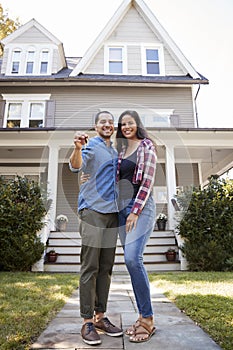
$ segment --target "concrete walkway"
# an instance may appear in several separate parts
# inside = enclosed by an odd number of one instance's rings
[[[147,342],[139,344],[131,343],[127,336],[119,337],[111,337],[101,334],[102,344],[97,346],[90,346],[83,343],[80,334],[82,320],[79,315],[79,299],[78,290],[75,291],[64,307],[50,323],[46,329],[32,346],[31,349],[48,349],[70,350],[89,349],[93,348],[113,350],[119,350],[123,349],[128,350],[153,350],[217,350],[221,349],[209,336],[188,317],[183,313],[161,293],[157,290],[152,289],[151,292],[155,318],[155,323],[157,330],[154,336]],[[111,321],[117,325],[122,326],[124,330],[130,325],[136,321],[137,317],[135,302],[129,277],[125,274],[114,274],[112,280],[108,306],[108,311],[106,315]]]

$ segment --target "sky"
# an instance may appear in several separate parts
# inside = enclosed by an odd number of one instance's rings
[[[144,0],[159,21],[195,69],[209,80],[209,85],[202,85],[197,98],[197,107],[199,127],[218,128],[233,128],[233,110],[232,106],[233,98],[233,42],[232,38],[233,30],[233,0]],[[28,0],[0,0],[5,13],[7,12],[11,19],[19,18],[21,25],[34,18],[62,42],[67,57],[81,57],[93,42],[124,0],[65,0],[63,4],[55,0],[42,0],[38,1]]]

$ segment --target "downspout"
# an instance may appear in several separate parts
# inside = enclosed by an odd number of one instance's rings
[[[197,101],[196,103],[197,97],[200,89],[200,85],[199,83],[198,89],[195,96],[194,101],[195,113],[196,119],[196,123],[198,129],[199,126],[198,118],[197,105]]]

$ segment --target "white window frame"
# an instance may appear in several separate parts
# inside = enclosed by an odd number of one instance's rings
[[[135,106],[131,106],[111,107],[111,106],[100,108],[99,111],[103,111],[107,109],[109,112],[113,114],[114,118],[114,126],[117,127],[118,125],[118,119],[121,113],[126,110],[136,110],[139,115],[141,119],[143,124],[146,128],[149,127],[169,127],[171,126],[170,121],[170,116],[174,114],[174,109],[151,109],[143,108],[140,106],[138,107],[134,105]],[[153,119],[156,118],[156,115],[160,117],[162,119],[160,123],[155,123],[157,122]]]
[[[143,44],[145,45],[141,45],[141,53],[142,71],[142,75],[147,76],[163,76],[165,75],[165,71],[164,54],[163,45],[157,44],[156,45],[152,44]],[[147,70],[146,49],[157,50],[158,50],[159,65],[159,69],[160,73],[158,74],[149,74],[148,75]]]
[[[6,71],[6,75],[16,76],[41,75],[51,75],[52,73],[52,69],[53,49],[54,45],[50,45],[46,46],[43,44],[37,44],[33,45],[23,44],[19,47],[14,45],[15,44],[9,44],[9,59],[7,63]],[[20,55],[19,68],[18,72],[14,73],[12,73],[12,67],[14,56],[14,52],[15,52],[20,50],[21,54]],[[28,54],[29,51],[35,51],[34,58],[33,73],[26,73],[27,70]],[[42,54],[43,50],[44,51],[48,52],[47,73],[40,73]]]
[[[25,74],[29,75],[33,75],[34,74],[35,66],[35,60],[36,52],[34,47],[30,48],[28,48],[27,52],[27,56],[25,66]],[[33,64],[32,68],[32,72],[31,73],[27,73],[27,64],[31,62]],[[34,56],[33,54],[33,59],[32,61],[29,57],[29,54],[32,53],[33,52]]]
[[[0,166],[0,175],[6,176],[8,175],[16,178],[18,176],[23,177],[38,176],[38,183],[40,183],[40,175],[46,171],[45,167],[38,167],[32,166],[34,167],[26,166],[15,166],[11,168],[9,167]]]
[[[127,46],[125,45],[114,43],[115,44],[111,44],[105,45],[104,50],[104,74],[115,75],[126,75],[127,73]],[[109,67],[110,55],[109,56],[110,49],[116,49],[122,49],[122,72],[120,73],[112,73],[109,71]]]
[[[21,118],[20,128],[29,128],[30,107],[32,103],[43,103],[44,107],[43,126],[44,128],[45,116],[46,101],[50,99],[51,95],[52,94],[2,94],[3,98],[6,102],[3,127],[7,129],[7,118],[9,106],[10,103],[22,103],[21,116],[20,120]]]

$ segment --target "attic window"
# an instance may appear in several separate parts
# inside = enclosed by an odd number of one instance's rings
[[[17,74],[19,73],[19,69],[20,61],[21,51],[19,50],[15,50],[13,53],[12,66],[11,73],[13,74]]]
[[[41,53],[40,71],[40,74],[47,74],[48,68],[48,57],[49,53],[48,50],[43,50]]]
[[[35,56],[35,52],[33,51],[28,51],[27,56],[26,70],[26,74],[32,74],[33,72],[34,64]]]
[[[147,74],[160,74],[159,62],[159,58],[158,49],[146,49],[146,60]]]
[[[143,75],[165,75],[164,60],[164,56],[163,49],[162,45],[157,45],[155,46],[150,45],[146,46],[142,46],[142,71]]]
[[[125,74],[126,62],[125,51],[126,51],[124,46],[116,45],[118,46],[106,46],[105,49],[105,74]]]

